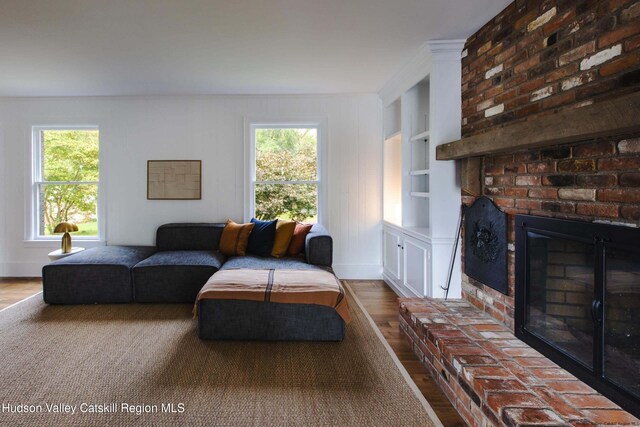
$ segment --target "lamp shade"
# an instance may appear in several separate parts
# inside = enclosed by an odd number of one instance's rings
[[[75,224],[67,222],[62,222],[55,227],[54,232],[56,234],[60,233],[73,232],[78,231],[78,228]]]

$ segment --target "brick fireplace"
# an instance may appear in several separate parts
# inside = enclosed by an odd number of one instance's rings
[[[462,57],[462,139],[437,148],[438,160],[462,159],[462,202],[469,207],[481,196],[486,196],[507,215],[507,295],[462,274],[462,301],[400,299],[400,326],[412,349],[469,425],[556,426],[639,425],[640,421],[578,379],[565,365],[560,366],[515,337],[516,302],[516,217],[520,215],[634,227],[640,227],[640,0],[516,0],[467,40]],[[591,267],[580,263],[589,256],[575,246],[561,242],[543,246],[554,262],[539,259],[532,261],[546,276],[539,279],[545,286],[538,305],[542,312],[562,318],[564,328],[603,331],[594,326],[594,311],[575,310],[575,304],[592,307],[593,291],[563,286]],[[540,316],[542,326],[562,343],[564,330],[549,328],[548,319]],[[638,411],[616,398],[614,393],[608,395],[637,415]]]
[[[514,222],[516,213],[559,218],[620,223],[635,225],[640,222],[640,137],[631,139],[592,141],[557,148],[533,150],[483,157],[480,180],[482,193],[493,199],[495,204],[508,214],[508,278],[509,290],[508,295],[504,295],[483,284],[463,275],[463,297],[513,330],[514,324],[515,266],[515,233]],[[462,201],[469,205],[476,198],[464,195]]]
[[[531,0],[514,2],[469,39],[463,52],[462,73],[463,112],[462,135],[468,137],[535,118],[591,105],[638,91],[640,86],[640,0],[581,1]],[[465,160],[464,164],[462,202],[469,206],[478,195],[489,196],[508,216],[509,247],[508,258],[508,296],[498,292],[463,274],[463,298],[514,330],[514,218],[517,213],[559,218],[622,223],[636,226],[640,224],[640,132],[613,138],[605,137],[552,147],[506,152]]]

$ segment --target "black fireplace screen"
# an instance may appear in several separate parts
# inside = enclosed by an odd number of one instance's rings
[[[467,275],[505,294],[508,290],[507,275],[507,238],[506,215],[496,207],[488,197],[481,197],[465,210],[464,233],[464,270]]]
[[[517,215],[516,223],[516,335],[634,414],[639,415],[640,409],[640,246],[640,230],[626,227]]]

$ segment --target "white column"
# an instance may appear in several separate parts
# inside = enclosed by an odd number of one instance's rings
[[[454,161],[436,161],[436,146],[461,139],[461,53],[464,46],[464,40],[429,41],[431,52],[430,94],[430,153],[430,224],[433,248],[432,273],[432,297],[445,297],[441,286],[445,286],[449,269],[450,259],[458,223],[458,216],[461,203],[459,165]],[[459,246],[453,271],[449,294],[450,298],[461,298],[460,251]]]

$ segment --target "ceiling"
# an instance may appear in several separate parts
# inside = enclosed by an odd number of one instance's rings
[[[428,39],[465,39],[511,2],[502,0],[0,0],[0,96],[74,96],[97,95],[318,93],[376,92]]]

